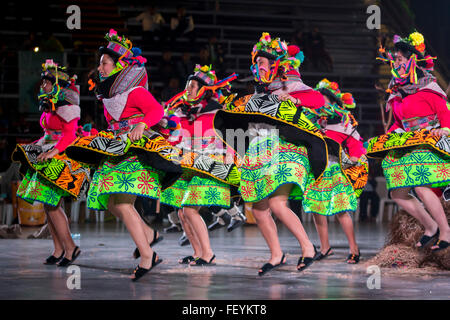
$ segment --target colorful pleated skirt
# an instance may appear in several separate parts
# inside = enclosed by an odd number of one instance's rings
[[[21,163],[20,171],[23,175],[23,179],[17,191],[17,196],[26,201],[32,204],[36,201],[51,206],[57,206],[63,197],[70,197],[76,200],[82,193],[86,192],[89,184],[89,168],[76,161],[69,159],[65,153],[58,154],[48,161],[42,162],[36,161],[39,155],[52,149],[57,142],[53,142],[42,145],[32,144],[22,144],[17,146],[12,156],[12,160]]]
[[[243,200],[246,202],[258,202],[269,197],[279,189],[282,185],[293,185],[289,197],[291,199],[302,200],[304,192],[309,182],[313,178],[306,148],[302,145],[297,145],[285,141],[277,135],[268,135],[266,136],[258,136],[251,141],[249,147],[246,152],[240,168],[241,172],[241,180],[239,190]]]
[[[342,171],[340,163],[334,162],[330,162],[324,173],[321,180],[318,181],[309,185],[304,195],[304,199],[302,204],[305,213],[316,214],[327,216],[331,216],[346,212],[355,212],[358,204],[357,197],[351,184]]]
[[[204,206],[216,206],[225,208],[229,208],[231,205],[231,186],[209,176],[200,174],[196,172],[185,170],[185,172],[179,180],[171,187],[163,191],[160,199],[161,203],[177,208],[181,208],[187,206],[199,207]]]

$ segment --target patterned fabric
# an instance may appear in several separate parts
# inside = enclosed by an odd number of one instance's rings
[[[214,97],[208,100],[201,100],[200,103],[193,105],[186,104],[185,101],[178,107],[174,111],[173,116],[179,118],[180,125],[183,130],[175,137],[179,137],[176,147],[182,151],[181,166],[186,169],[195,171],[228,184],[238,186],[240,181],[240,173],[236,165],[239,161],[238,156],[233,150],[227,149],[225,144],[215,133],[213,129],[213,121],[215,113],[224,107],[218,101],[217,93]]]
[[[357,164],[355,164],[351,161],[349,156],[340,145],[340,166],[344,176],[345,176],[352,187],[355,194],[358,198],[363,191],[368,180],[369,166],[367,157],[364,155],[360,157]]]
[[[62,197],[70,196],[70,194],[61,189],[56,187],[46,179],[45,179],[36,172],[28,170],[21,183],[17,191],[17,196],[26,201],[32,204],[36,201],[55,207],[58,205]]]
[[[123,55],[125,59],[133,55],[133,53],[128,49],[118,43],[113,42],[109,42],[107,46],[107,48],[112,50],[116,52],[121,56]]]
[[[120,134],[115,134],[110,131],[100,131],[98,135],[78,138],[65,150],[69,157],[81,162],[92,165],[99,166],[106,157],[121,157],[126,155],[130,152],[139,156],[139,161],[155,169],[163,171],[166,173],[161,182],[163,190],[168,187],[176,181],[181,175],[182,171],[179,165],[179,150],[168,143],[160,134],[150,130],[145,130],[142,138],[138,141],[131,143],[127,135],[127,131]]]
[[[109,130],[113,131],[116,134],[126,131],[130,131],[138,124],[143,121],[144,117],[144,115],[143,114],[130,118],[119,121],[116,121],[112,120],[109,124]]]
[[[50,143],[55,143],[60,140],[62,133],[61,131],[57,131],[53,130],[45,129],[45,134],[43,138],[45,143],[47,144]]]
[[[76,199],[83,190],[87,189],[89,182],[89,169],[83,166],[78,162],[68,158],[65,153],[59,154],[48,161],[44,162],[38,162],[37,158],[40,154],[48,151],[53,148],[53,144],[45,144],[42,146],[35,144],[26,144],[22,145],[17,145],[17,146],[12,156],[12,160],[21,163],[21,173],[24,175],[30,170],[37,173],[41,178],[34,180],[38,181],[47,180],[47,182],[55,187],[63,190]]]
[[[402,124],[405,129],[407,132],[420,130],[421,129],[426,129],[431,130],[431,129],[440,127],[440,123],[436,114],[432,115],[431,115],[424,117],[419,117],[410,119],[406,119],[402,120]]]
[[[304,146],[298,146],[287,142],[275,135],[269,135],[264,137],[258,137],[252,140],[243,160],[241,167],[241,181],[239,190],[241,194],[242,198],[245,202],[257,202],[266,198],[273,194],[280,186],[287,184],[292,184],[294,185],[291,191],[290,199],[302,200],[304,192],[310,179],[309,174],[311,170],[306,149]]]
[[[313,213],[328,216],[330,216],[345,212],[355,212],[357,208],[357,197],[351,185],[341,169],[341,165],[335,162],[329,165],[325,171],[321,180],[316,183],[310,183],[304,195],[303,206],[305,213]]]
[[[410,149],[405,149],[391,150],[382,162],[382,166],[386,180],[388,190],[403,188],[424,186],[428,186],[435,188],[447,186],[450,182],[450,156],[440,153],[428,146],[420,146]]]
[[[127,194],[156,199],[160,197],[161,190],[160,183],[160,177],[163,173],[147,165],[141,163],[136,156],[110,157],[105,160],[98,170],[95,171],[88,194],[88,208],[95,210],[106,210],[109,198],[112,194]]]
[[[195,138],[188,142],[184,139],[177,147],[183,150],[183,153],[180,164],[185,169],[196,171],[211,178],[227,184],[238,186],[240,182],[240,173],[236,164],[239,160],[235,157],[232,159],[227,159],[227,154],[222,141],[216,137],[212,136],[213,137],[203,137],[195,140]]]
[[[281,102],[277,95],[255,94],[250,97],[245,97],[234,102],[233,106],[227,106],[229,110],[219,110],[214,119],[214,128],[226,133],[226,129],[242,130],[247,131],[249,123],[263,123],[275,126],[279,131],[280,136],[287,142],[297,145],[303,144],[307,147],[313,173],[316,179],[320,177],[327,165],[326,144],[322,135],[315,125],[304,115],[301,108],[296,106],[290,100]]]
[[[386,134],[370,139],[368,143],[367,154],[368,157],[384,159],[390,150],[408,148],[419,146],[428,146],[430,147],[439,153],[450,156],[450,138],[446,137],[439,137],[431,135],[430,131],[426,130],[418,130],[418,131],[398,133],[396,132]]]
[[[204,175],[198,175],[198,173],[186,171],[180,179],[171,187],[163,191],[160,199],[161,203],[174,207],[179,208],[186,206],[217,206],[225,208],[229,208],[231,205],[231,197],[230,186],[217,180]]]

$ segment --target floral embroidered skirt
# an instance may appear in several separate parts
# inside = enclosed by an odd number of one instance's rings
[[[412,148],[391,150],[387,155],[382,162],[382,167],[386,178],[387,188],[389,191],[400,188],[406,188],[424,186],[428,186],[433,188],[444,187],[450,184],[450,157],[439,152],[427,146],[419,146]]]
[[[12,155],[12,160],[21,163],[20,171],[24,178],[17,191],[17,196],[32,204],[36,201],[52,206],[57,206],[62,197],[72,197],[74,200],[87,190],[89,182],[89,168],[83,166],[78,162],[68,158],[65,153],[58,154],[48,161],[42,162],[36,161],[39,155],[52,149],[55,143],[43,144],[45,145],[29,144],[18,145]]]
[[[186,206],[216,206],[225,208],[229,208],[231,205],[231,195],[230,186],[220,181],[209,176],[200,174],[186,169],[185,171],[179,180],[169,188],[163,191],[160,199],[161,203],[174,207],[179,208]]]
[[[46,179],[42,177],[39,173],[32,170],[28,170],[21,183],[17,191],[17,196],[31,204],[35,202],[40,202],[52,206],[57,207],[62,197],[70,197],[69,193],[51,183]]]
[[[156,199],[160,198],[161,189],[160,180],[164,173],[150,166],[139,161],[138,156],[128,152],[127,156],[119,157],[107,157],[106,159],[94,173],[88,194],[88,208],[95,210],[106,210],[108,205],[109,197],[115,194],[127,194]]]
[[[335,162],[329,164],[323,175],[322,179],[316,183],[311,183],[308,187],[305,193],[303,203],[302,203],[305,213],[313,213],[327,216],[331,216],[345,212],[355,212],[357,208],[357,197],[351,184],[342,172],[340,164]]]
[[[286,184],[293,184],[289,199],[303,200],[303,194],[312,176],[310,174],[311,170],[306,148],[302,145],[296,145],[285,141],[277,135],[269,135],[255,138],[251,141],[241,165],[241,181],[239,189],[243,200],[246,202],[257,202],[269,197],[280,187]]]
[[[133,176],[136,180],[147,167],[150,173],[159,170],[165,173],[158,182],[163,189],[172,185],[182,174],[182,170],[178,160],[179,156],[179,150],[171,145],[158,133],[152,130],[146,130],[140,140],[131,142],[128,136],[129,131],[120,132],[106,131],[101,131],[97,135],[77,138],[66,150],[67,155],[72,159],[99,168],[102,175],[107,170],[113,170],[112,168],[120,164],[121,171],[124,166],[128,166],[133,162],[137,162],[142,165]],[[130,174],[129,169],[124,169],[126,174]],[[118,163],[114,158],[121,159]],[[131,160],[123,160],[129,158]]]

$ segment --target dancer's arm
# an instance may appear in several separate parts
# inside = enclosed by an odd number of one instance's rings
[[[159,123],[164,115],[164,109],[153,96],[150,92],[143,88],[139,88],[134,90],[129,94],[128,98],[127,105],[137,108],[140,112],[144,114],[144,118],[142,122],[149,128]]]
[[[78,126],[78,122],[80,118],[76,118],[70,121],[71,122],[66,122],[60,118],[61,119],[57,119],[62,123],[62,134],[55,147],[55,149],[58,149],[59,153],[63,152],[76,138],[76,133]]]
[[[309,90],[305,91],[301,91],[290,93],[290,95],[298,101],[294,102],[297,106],[301,106],[306,107],[312,109],[317,109],[323,106],[324,106],[325,102],[323,95],[321,93],[314,90]]]

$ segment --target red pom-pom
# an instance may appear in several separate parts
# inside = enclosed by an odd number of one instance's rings
[[[434,61],[431,56],[427,56],[425,57],[426,63],[426,67],[424,67],[428,70],[432,70],[434,67]]]
[[[330,84],[330,88],[334,90],[338,90],[339,88],[338,84],[335,82],[331,82]]]
[[[298,46],[294,45],[289,45],[288,48],[288,52],[291,57],[295,57],[300,51],[300,48]]]
[[[346,104],[352,104],[353,102],[353,98],[352,94],[348,93],[344,93],[341,98],[342,101]]]

